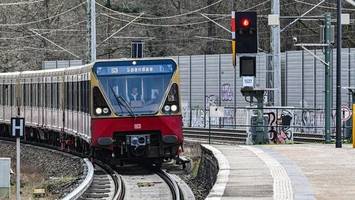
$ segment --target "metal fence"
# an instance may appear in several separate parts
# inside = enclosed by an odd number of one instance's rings
[[[209,106],[221,106],[225,107],[225,117],[221,119],[217,119],[211,118],[211,125],[219,127],[244,129],[246,130],[251,127],[250,118],[253,108],[250,104],[246,102],[240,91],[242,84],[242,80],[239,75],[239,66],[233,69],[231,55],[227,54],[221,54],[219,55],[203,55],[183,56],[175,57],[180,67],[181,81],[181,88],[184,123],[184,127],[208,127],[209,123]],[[324,65],[312,56],[303,51],[290,51],[282,54],[282,76],[281,80],[282,108],[277,108],[273,107],[273,92],[267,92],[264,97],[265,113],[274,112],[277,118],[280,118],[282,112],[288,109],[292,114],[292,130],[295,131],[311,133],[322,133],[324,128]],[[273,88],[274,76],[274,72],[271,63],[271,56],[260,52],[257,56],[257,67],[256,86],[264,88]],[[347,87],[355,87],[355,49],[343,49],[342,64],[342,86]],[[342,103],[351,108],[351,96],[347,90],[343,90],[342,97]],[[322,58],[323,54],[321,50],[316,50],[313,52]],[[335,127],[335,121],[334,114],[332,114],[331,127]],[[333,67],[333,80],[335,80],[335,67]],[[335,99],[335,92],[333,92],[333,99]],[[332,107],[335,108],[335,100]],[[335,59],[335,50],[333,57]],[[332,90],[335,91],[335,85]]]

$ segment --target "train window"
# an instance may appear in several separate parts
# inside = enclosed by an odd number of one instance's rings
[[[84,104],[83,102],[85,97],[83,96],[84,94],[84,87],[83,83],[85,82],[81,81],[79,82],[80,84],[80,89],[79,87],[80,91],[80,96],[79,94],[80,100],[80,112],[83,112]]]
[[[0,105],[3,105],[3,95],[4,97],[3,92],[3,84],[0,84]]]
[[[77,84],[77,91],[78,89],[77,96],[77,111],[80,112],[81,110],[81,98],[82,100],[81,92],[82,88],[81,90],[81,81],[78,81]]]
[[[73,103],[73,94],[72,90],[73,92],[72,83],[73,82],[69,82],[69,94],[68,92],[69,96],[69,100],[68,104],[69,106],[69,110],[73,110],[73,105],[72,107]]]
[[[36,96],[34,95],[33,95],[32,84],[32,80],[31,83],[29,85],[29,95],[30,93],[29,98],[29,106],[31,106],[32,108],[33,104],[33,96]]]
[[[3,95],[4,97],[3,92],[3,84],[0,84],[0,105],[3,105]]]
[[[38,83],[37,86],[37,107],[41,107],[41,83]]]
[[[44,107],[47,108],[48,106],[49,93],[48,92],[48,83],[44,83],[43,94],[44,98],[44,102],[42,103],[44,103]]]
[[[69,107],[69,82],[65,82],[65,109],[67,109],[68,111]]]
[[[76,111],[77,109],[77,100],[78,96],[77,89],[77,82],[73,82],[73,94],[72,92],[73,98],[73,111]]]
[[[51,85],[52,85],[51,83],[47,83],[47,92],[48,96],[47,94],[48,97],[47,102],[47,106],[48,108],[52,108],[52,104],[53,94]]]
[[[51,108],[53,108],[51,109],[56,108],[56,93],[57,95],[56,90],[56,83],[51,83]]]
[[[22,99],[21,100],[22,106],[26,106],[26,93],[27,95],[26,88],[26,84],[25,83],[21,85],[23,86],[21,87],[22,89],[22,93],[21,97]]]
[[[60,85],[57,81],[56,86],[57,90],[56,91],[57,95],[56,98],[57,96],[56,101],[57,99],[56,104],[56,108],[59,109],[60,101],[61,97],[60,99]]]
[[[89,113],[90,113],[91,107],[91,90],[92,92],[91,87],[90,81],[86,81],[86,92],[87,90],[86,95],[86,112]]]
[[[12,106],[13,105],[12,101],[13,103],[13,95],[12,97],[13,91],[13,87],[11,83],[10,82],[10,87],[9,92],[10,90],[9,95],[9,106]]]

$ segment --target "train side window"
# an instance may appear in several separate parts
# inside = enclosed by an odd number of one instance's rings
[[[50,97],[49,104],[49,108],[53,108],[53,103],[54,93],[54,89],[52,81],[53,81],[51,77],[51,80],[49,84]]]
[[[9,106],[12,106],[13,104],[13,98],[12,93],[13,95],[13,89],[12,91],[13,86],[11,82],[10,87],[10,99]]]
[[[3,92],[3,84],[0,84],[0,105],[3,105],[3,95],[4,97]]]
[[[81,112],[81,105],[82,107],[81,100],[82,99],[81,92],[81,81],[78,81],[77,84],[77,91],[78,89],[77,95],[78,93],[77,98],[77,111],[80,112]]]
[[[0,84],[0,105],[3,105],[3,84]]]
[[[90,99],[90,92],[89,85],[89,81],[85,81],[84,83],[85,87],[85,92],[84,90],[85,96],[84,94],[85,98],[84,100],[85,102],[85,106],[84,110],[85,108],[84,112],[89,113],[89,109],[90,105],[89,103]]]
[[[47,82],[45,83],[44,84],[43,92],[44,96],[43,94],[44,98],[45,98],[43,104],[44,102],[44,107],[47,108],[48,108],[48,103],[49,95],[47,91],[48,91],[48,83]]]
[[[57,89],[57,92],[56,90],[57,94],[57,97],[56,108],[59,109],[60,103],[61,96],[60,98],[60,91],[59,93],[60,89],[60,83],[58,82],[56,83],[57,87],[56,85]]]
[[[51,91],[52,89],[51,94],[52,92],[51,97],[51,106],[52,110],[54,108],[56,108],[56,101],[57,99],[56,94],[57,96],[56,89],[56,83],[53,83],[52,81],[51,86]]]
[[[72,90],[73,92],[72,82],[69,82],[69,94],[68,92],[69,98],[69,103],[68,101],[69,106],[69,110],[73,110],[73,106],[72,108],[73,102],[73,95],[72,97],[73,93]]]
[[[90,100],[91,94],[91,86],[90,81],[86,81],[86,112],[89,114],[91,110],[91,98]]]
[[[68,111],[69,107],[69,82],[65,82],[65,107]]]
[[[31,106],[32,108],[33,104],[33,95],[34,97],[32,87],[33,83],[32,85],[32,81],[31,79],[29,86],[29,95],[30,93],[29,98],[29,106]]]
[[[23,93],[22,98],[22,102],[21,100],[22,106],[26,106],[26,97],[27,99],[26,94],[27,94],[26,89],[26,83],[25,83],[21,85],[22,91],[22,95]]]
[[[77,109],[77,103],[78,95],[77,86],[77,82],[73,82],[73,94],[72,92],[73,98],[73,111],[76,111]]]
[[[40,107],[41,101],[41,84],[39,83],[37,83],[37,107]]]

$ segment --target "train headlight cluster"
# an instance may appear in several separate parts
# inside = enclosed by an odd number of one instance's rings
[[[177,112],[178,110],[178,109],[177,105],[165,105],[163,109],[165,113],[166,112]]]
[[[105,107],[104,108],[98,107],[95,109],[95,114],[98,115],[106,115],[110,114],[110,112],[109,108]]]

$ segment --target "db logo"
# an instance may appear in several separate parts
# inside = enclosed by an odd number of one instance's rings
[[[141,124],[134,124],[134,129],[141,129]]]

